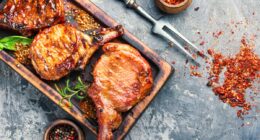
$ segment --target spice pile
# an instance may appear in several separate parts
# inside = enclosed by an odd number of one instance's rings
[[[198,66],[191,65],[190,68],[190,74],[191,76],[202,77],[202,73],[198,72]]]
[[[68,125],[60,125],[52,129],[49,136],[49,140],[78,140],[78,135],[75,129],[72,127]]]
[[[165,2],[169,4],[176,5],[181,3],[185,1],[183,0],[165,0]]]
[[[216,53],[212,50],[208,50],[209,55],[213,56],[213,61],[211,65],[210,75],[209,80],[208,86],[212,87],[213,91],[223,102],[228,104],[233,107],[238,107],[240,108],[237,113],[237,116],[242,119],[244,115],[248,114],[248,111],[251,110],[251,106],[250,102],[245,99],[246,95],[246,90],[250,88],[251,90],[254,83],[260,76],[260,57],[255,54],[253,50],[253,46],[247,43],[245,39],[240,40],[242,45],[239,52],[235,57],[224,57],[221,53]],[[224,81],[221,86],[220,80],[220,76],[224,71]],[[253,91],[256,92],[258,91]]]
[[[15,57],[20,63],[28,65],[30,64],[29,54],[30,56],[30,46],[28,45],[24,45],[20,43],[16,43],[15,48],[16,46],[16,51],[14,53]]]
[[[66,7],[67,10],[66,15],[67,18],[72,18],[76,22],[76,26],[79,30],[84,31],[85,31],[98,28],[102,26],[95,20],[95,18],[85,11],[72,4],[67,4]],[[75,23],[70,23],[73,24]]]
[[[84,113],[85,118],[96,119],[97,119],[96,116],[96,109],[94,104],[90,97],[87,96],[84,100],[79,103],[79,105],[81,109]]]

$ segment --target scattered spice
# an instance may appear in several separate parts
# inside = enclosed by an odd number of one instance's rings
[[[205,44],[205,41],[202,41],[202,43],[201,41],[199,45],[202,46]]]
[[[224,33],[221,31],[217,31],[219,32],[213,32],[213,37],[218,38]]]
[[[202,77],[202,73],[198,72],[198,66],[191,65],[190,68],[190,75],[193,76],[198,77]]]
[[[97,23],[94,18],[87,13],[83,10],[79,9],[75,9],[74,12],[73,16],[74,15],[75,15],[74,17],[78,24],[79,29],[83,31],[89,30],[92,29],[99,28],[100,26],[101,25]]]
[[[29,56],[30,54],[30,45],[26,45],[19,43],[17,43],[15,44],[16,50],[14,53],[15,57],[20,63],[28,65],[31,63],[30,60]]]
[[[55,127],[51,130],[49,137],[49,140],[78,140],[78,135],[75,129],[76,128],[71,127],[73,126],[67,125],[59,125]]]
[[[79,30],[83,31],[99,28],[101,25],[95,20],[96,19],[85,11],[72,4],[68,4],[66,8],[67,10],[66,15],[67,19],[69,17],[75,20],[76,22],[76,26]]]
[[[181,3],[185,1],[183,0],[164,0],[165,2],[169,4],[176,5]]]
[[[79,103],[80,108],[84,113],[85,118],[97,119],[96,118],[96,110],[95,106],[93,102],[90,98],[90,97],[87,96],[84,100]]]
[[[200,7],[196,7],[194,10],[194,11],[198,11]]]
[[[197,55],[203,58],[205,58],[204,51],[199,51],[198,50]]]
[[[209,82],[207,85],[212,87],[214,92],[223,102],[228,104],[232,107],[238,107],[240,108],[237,113],[237,116],[242,119],[244,115],[248,114],[248,111],[251,110],[251,104],[245,98],[247,89],[252,87],[255,80],[260,77],[260,57],[255,54],[251,45],[250,46],[244,38],[241,41],[242,47],[241,45],[240,52],[234,57],[225,57],[219,53],[215,53],[212,49],[208,50],[208,54],[212,56],[213,60],[210,73]],[[220,85],[220,74],[226,69],[224,76],[224,80],[223,85]]]
[[[201,73],[196,71],[192,71],[191,74],[191,76],[200,77],[202,77],[202,74]]]

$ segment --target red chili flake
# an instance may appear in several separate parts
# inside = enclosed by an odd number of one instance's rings
[[[192,56],[195,60],[197,57],[197,55],[193,53]]]
[[[214,52],[212,49],[208,49],[208,51],[207,51],[209,55],[213,56]]]
[[[205,43],[205,41],[203,41],[198,45],[203,46]]]
[[[215,33],[214,31],[213,33],[213,37],[218,38],[220,38],[218,37],[224,33],[221,31],[217,32]]]
[[[190,74],[191,76],[202,77],[202,74],[201,73],[196,70],[198,70],[198,66],[194,65],[191,65],[190,68]]]
[[[201,77],[202,77],[202,74],[201,73],[196,71],[192,71],[190,75],[192,76]]]
[[[198,66],[192,65],[190,67],[191,70],[197,70],[198,68]]]
[[[205,56],[203,51],[198,51],[197,53],[200,57],[204,58]]]
[[[208,52],[213,58],[213,63],[212,61],[208,86],[210,86],[213,88],[213,92],[225,103],[229,104],[232,107],[237,107],[242,108],[237,112],[237,116],[242,119],[244,115],[247,115],[251,109],[251,103],[245,100],[246,91],[248,88],[252,88],[254,81],[258,78],[260,78],[259,74],[260,70],[260,57],[255,54],[253,50],[253,47],[249,45],[245,39],[242,39],[241,42],[242,45],[240,49],[240,52],[233,57],[224,57],[221,53],[216,53],[212,50],[208,50]],[[222,86],[219,82],[220,75],[225,67],[227,69],[224,73],[224,82]]]

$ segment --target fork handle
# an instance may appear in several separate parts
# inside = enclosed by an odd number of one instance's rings
[[[130,8],[131,8],[135,10],[144,17],[148,19],[148,20],[154,24],[158,21],[155,19],[149,14],[140,6],[136,3],[136,0],[124,0],[125,4]]]
[[[135,9],[139,6],[136,2],[135,0],[123,0],[128,7],[131,8]]]

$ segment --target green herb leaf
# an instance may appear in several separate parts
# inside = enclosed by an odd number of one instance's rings
[[[32,40],[32,39],[26,37],[20,36],[8,36],[10,37],[5,37],[1,39],[0,40],[0,50],[6,49],[8,50],[15,51],[16,49],[15,45],[17,44],[15,43],[21,43],[23,45],[27,45],[31,44]]]
[[[0,43],[0,51],[4,49],[5,46],[4,45]]]
[[[57,91],[62,97],[62,98],[59,103],[59,105],[63,105],[62,104],[65,99],[69,102],[69,107],[72,107],[72,103],[71,100],[73,96],[74,98],[74,95],[77,99],[81,100],[85,98],[86,96],[86,90],[88,87],[88,85],[85,85],[82,81],[80,77],[78,77],[78,80],[76,84],[74,85],[76,86],[70,86],[70,80],[67,80],[66,83],[65,87],[61,89],[62,88],[59,88],[55,83],[55,87]],[[83,96],[82,94],[83,92]]]
[[[81,100],[85,98],[87,96],[82,96],[78,94],[76,94],[76,97]]]

